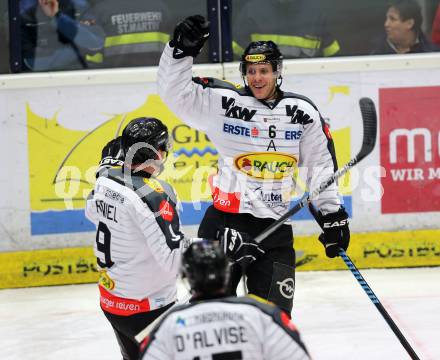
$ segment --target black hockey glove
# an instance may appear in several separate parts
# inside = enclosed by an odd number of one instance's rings
[[[251,236],[243,232],[239,232],[234,229],[229,228],[225,228],[220,236],[220,242],[223,249],[226,255],[231,261],[233,264],[238,263],[244,268],[245,268],[259,257],[265,253],[255,241]]]
[[[125,157],[124,152],[121,145],[121,138],[120,136],[110,141],[106,144],[102,150],[101,160],[100,161],[96,173],[96,177],[98,177],[104,173],[105,171],[114,166],[123,166]]]
[[[323,233],[319,236],[319,240],[324,246],[327,257],[332,258],[338,256],[340,247],[346,251],[349,245],[350,235],[348,215],[343,206],[336,212],[323,215],[319,212],[314,214],[315,218],[320,226],[323,230]]]
[[[169,46],[174,47],[173,54],[173,58],[179,59],[188,56],[196,57],[200,52],[209,35],[209,23],[202,15],[193,15],[178,23],[175,28],[173,37]]]

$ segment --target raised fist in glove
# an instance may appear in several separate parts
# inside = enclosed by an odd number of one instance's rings
[[[102,150],[101,160],[100,160],[96,174],[97,177],[103,174],[103,172],[114,166],[123,166],[125,157],[124,152],[121,145],[121,138],[120,136],[112,140],[107,143]]]
[[[173,37],[169,46],[174,47],[173,54],[173,58],[179,59],[188,56],[196,57],[200,52],[209,35],[209,23],[202,15],[193,15],[178,23],[175,28]]]
[[[220,242],[223,249],[227,257],[234,263],[238,263],[245,268],[259,257],[265,253],[260,247],[251,236],[246,233],[237,231],[237,230],[229,228],[225,228],[220,236]]]
[[[350,238],[350,231],[348,225],[348,215],[343,206],[337,212],[324,215],[318,212],[315,217],[323,232],[319,237],[319,241],[324,245],[327,257],[333,258],[337,256],[340,248],[347,250]]]

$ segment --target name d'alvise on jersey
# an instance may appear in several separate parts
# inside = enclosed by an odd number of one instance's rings
[[[246,343],[250,341],[247,337],[245,328],[241,326],[229,326],[231,327],[214,328],[199,331],[189,332],[184,335],[175,335],[175,343],[177,352],[185,351],[186,346],[192,347],[194,349],[199,349],[228,344]]]

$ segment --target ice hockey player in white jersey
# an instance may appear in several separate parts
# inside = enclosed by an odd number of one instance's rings
[[[134,336],[170,307],[176,300],[176,282],[179,272],[181,255],[192,239],[185,239],[180,229],[179,217],[176,207],[176,196],[170,185],[156,178],[162,169],[170,144],[167,127],[159,120],[154,118],[138,118],[131,121],[122,132],[122,136],[110,142],[104,147],[96,184],[93,191],[87,200],[86,215],[97,227],[94,249],[100,274],[99,280],[100,302],[101,308],[114,330],[124,359],[139,359],[139,348]]]
[[[213,205],[208,208],[200,225],[198,237],[213,238],[222,227],[234,228],[254,238],[288,211],[295,183],[293,175],[299,167],[309,189],[313,189],[337,170],[337,165],[333,142],[328,128],[314,103],[304,96],[281,90],[283,57],[275,43],[271,41],[250,42],[243,55],[240,68],[245,87],[235,86],[228,82],[210,78],[192,78],[193,58],[197,56],[209,35],[209,24],[201,15],[187,17],[176,26],[172,39],[163,51],[158,70],[158,90],[163,101],[187,124],[206,133],[218,152],[218,173],[213,177],[212,190]],[[273,302],[290,314],[292,308],[295,285],[295,255],[291,225],[284,224],[258,244],[261,251],[255,252],[254,261],[244,264],[236,259],[231,271],[230,294],[234,293],[243,271],[247,274],[247,286],[250,293]],[[332,184],[312,202],[318,210],[318,222],[324,230],[324,236],[320,237],[328,257],[336,257],[340,248],[348,249],[350,234],[346,212],[341,203],[336,184]]]
[[[309,356],[305,346],[302,342],[298,331],[288,315],[274,305],[262,303],[249,297],[225,297],[226,285],[229,275],[227,259],[221,247],[217,241],[202,240],[189,246],[182,259],[182,275],[189,283],[194,298],[190,304],[180,305],[170,310],[144,341],[142,345],[144,353],[141,360],[225,359],[230,360],[307,360]]]

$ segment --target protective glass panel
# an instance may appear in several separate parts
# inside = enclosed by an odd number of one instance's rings
[[[43,71],[89,69],[137,66],[153,66],[158,65],[161,52],[168,41],[177,22],[187,16],[198,13],[206,16],[206,1],[191,1],[136,0],[122,1],[118,0],[20,0],[22,57],[23,71]],[[208,51],[206,48],[196,62],[208,62]]]
[[[439,50],[440,39],[434,39],[431,33],[435,23],[438,29],[437,37],[440,38],[440,14],[433,20],[439,4],[438,0],[415,0],[393,1],[394,7],[400,9],[401,17],[394,26],[396,34],[386,31],[385,21],[390,2],[383,0],[355,1],[350,0],[233,0],[232,26],[234,59],[238,60],[249,42],[263,40],[272,40],[277,43],[285,58],[305,58],[378,54],[388,54],[404,52],[430,52]],[[408,28],[404,18],[422,18],[416,21],[413,27]]]

